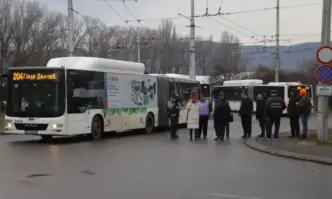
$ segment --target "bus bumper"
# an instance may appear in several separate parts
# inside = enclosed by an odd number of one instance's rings
[[[66,129],[66,125],[64,117],[62,116],[63,117],[51,118],[35,118],[33,119],[25,118],[5,117],[5,127],[4,125],[5,134],[15,134],[36,135],[53,135],[57,136],[67,135]]]

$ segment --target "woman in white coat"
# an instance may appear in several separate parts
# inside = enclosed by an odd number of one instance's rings
[[[186,107],[187,111],[188,111],[187,128],[189,129],[190,133],[190,140],[192,140],[193,130],[195,133],[195,140],[198,140],[199,119],[200,107],[200,102],[197,96],[197,92],[196,91],[192,91],[191,94],[191,98],[188,103]]]

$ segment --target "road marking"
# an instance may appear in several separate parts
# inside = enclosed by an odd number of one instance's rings
[[[245,199],[261,199],[263,198],[251,197],[245,196],[233,195],[227,194],[213,193],[208,194],[212,196],[226,197],[230,198]]]

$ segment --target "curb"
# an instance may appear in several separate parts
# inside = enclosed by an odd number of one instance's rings
[[[245,140],[245,145],[255,150],[266,153],[272,155],[288,158],[292,159],[305,161],[310,162],[327,165],[331,165],[332,167],[332,158],[328,158],[311,155],[307,154],[303,154],[276,149],[266,146],[257,142],[257,138],[253,138]]]

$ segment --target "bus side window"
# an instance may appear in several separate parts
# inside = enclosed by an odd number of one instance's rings
[[[182,85],[184,96],[182,100],[184,106],[186,106],[189,101],[191,97],[191,91],[194,89],[196,89],[196,91],[199,92],[199,89],[197,84],[189,83],[182,83]],[[196,93],[198,94],[200,93]]]
[[[174,94],[175,92],[175,83],[173,82],[169,82],[169,94],[171,98]]]
[[[224,87],[224,93],[223,91],[224,95],[224,98],[230,101],[237,101],[241,100],[241,92],[243,91],[242,87]]]
[[[177,85],[181,101],[181,105],[186,106],[186,105],[188,101],[188,99],[186,87],[185,83],[177,83]]]
[[[77,87],[76,83],[79,82],[79,71],[69,70],[68,69],[67,76],[67,103],[68,107],[67,108],[68,113],[80,113],[80,112],[76,107],[74,92],[76,85]]]
[[[88,81],[89,77],[87,75],[86,77],[87,71],[72,70],[68,70],[68,76],[67,85],[71,85],[71,89],[67,89],[68,110],[68,113],[82,113],[81,108],[81,107],[86,106],[88,106]]]
[[[92,76],[92,77],[89,82],[88,93],[91,100],[90,106],[91,104],[91,109],[103,109],[104,107],[104,100],[106,100],[104,94],[105,85],[104,78],[104,73],[102,72],[91,72]]]

